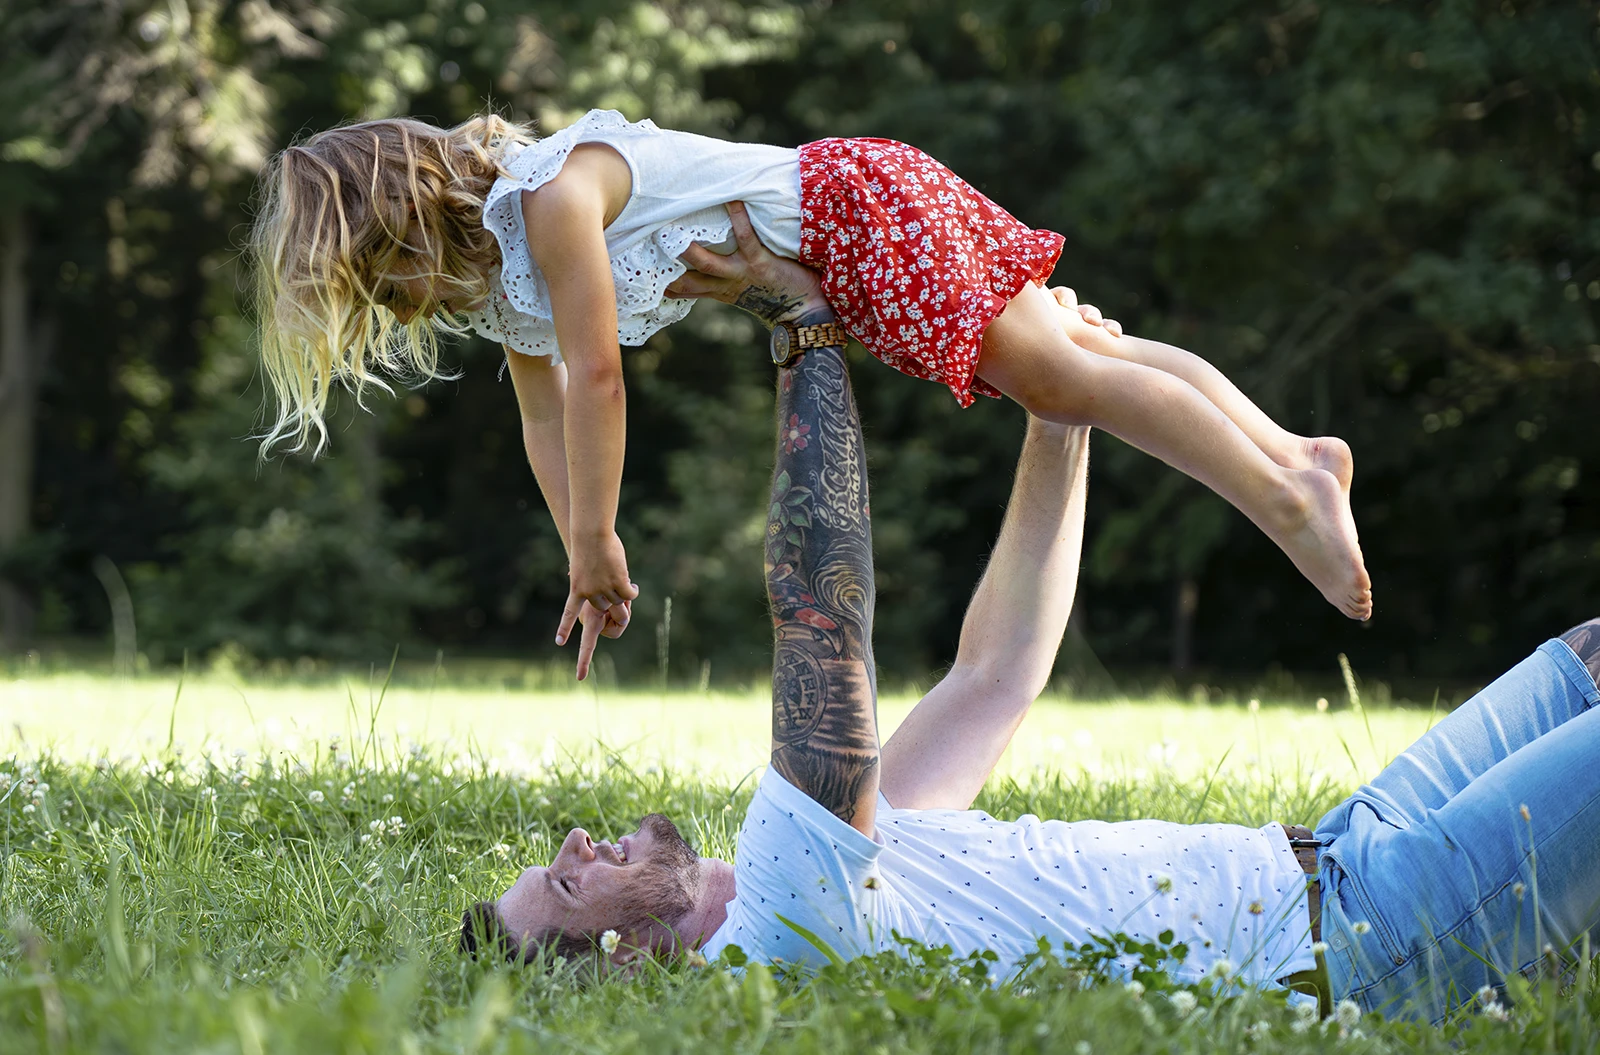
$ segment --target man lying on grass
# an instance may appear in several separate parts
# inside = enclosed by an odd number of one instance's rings
[[[1177,971],[1182,982],[1213,972],[1260,987],[1307,983],[1328,999],[1432,1019],[1546,957],[1568,957],[1600,917],[1600,694],[1600,619],[1554,639],[1448,717],[1308,832],[1279,826],[997,819],[969,808],[1047,678],[1071,608],[1081,546],[1087,463],[1087,432],[1031,420],[1002,533],[965,618],[957,659],[947,677],[919,703],[887,744],[879,745],[871,639],[874,587],[865,455],[841,347],[807,349],[778,373],[778,445],[766,540],[766,580],[775,624],[772,758],[743,822],[733,863],[696,856],[669,819],[656,813],[616,843],[598,843],[574,828],[549,866],[528,868],[498,900],[476,904],[463,919],[462,947],[497,946],[511,958],[530,959],[541,949],[625,964],[639,955],[690,951],[710,959],[735,946],[749,959],[806,964],[898,947],[897,937],[996,953],[1004,973],[1048,939],[1055,946],[1122,931],[1149,941],[1167,932],[1191,951]],[[736,302],[766,320],[815,326],[832,320],[809,272],[765,253],[743,223],[740,252],[728,262],[700,254],[678,291]],[[1058,290],[1067,332],[1099,319]]]

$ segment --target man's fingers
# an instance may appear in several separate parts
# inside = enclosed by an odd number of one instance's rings
[[[763,246],[751,223],[744,203],[735,201],[726,205],[739,251],[757,251]]]
[[[724,280],[716,279],[697,270],[690,270],[673,281],[664,292],[666,296],[678,299],[691,299],[709,296],[715,296]]]
[[[725,277],[731,266],[726,256],[716,253],[697,243],[691,243],[678,258],[692,270],[714,277]]]
[[[576,678],[581,681],[585,679],[589,671],[593,654],[602,631],[607,624],[607,619],[602,615],[589,620],[583,625],[576,665]]]
[[[619,638],[626,629],[631,618],[631,606],[628,602],[613,606],[606,614],[604,628],[601,632],[603,636],[614,639]]]

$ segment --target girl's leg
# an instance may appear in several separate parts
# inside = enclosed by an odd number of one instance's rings
[[[986,330],[977,374],[1039,417],[1066,424],[1084,424],[1104,429],[1201,481],[1237,507],[1273,539],[1331,603],[1353,618],[1365,619],[1371,612],[1370,580],[1364,568],[1348,498],[1334,475],[1322,469],[1289,469],[1275,463],[1228,416],[1195,387],[1177,376],[1129,361],[1096,355],[1071,342],[1062,330],[1058,304],[1045,291],[1030,284]]]
[[[1201,357],[1174,346],[1129,335],[1115,336],[1099,326],[1090,325],[1074,312],[1063,325],[1069,338],[1087,350],[1161,370],[1189,382],[1230,418],[1267,455],[1283,467],[1299,469],[1322,468],[1332,473],[1347,492],[1352,481],[1353,463],[1349,446],[1337,437],[1303,437],[1282,428],[1237,388],[1224,374]]]

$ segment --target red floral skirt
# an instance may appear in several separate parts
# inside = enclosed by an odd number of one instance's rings
[[[801,195],[800,260],[821,273],[824,293],[843,323],[877,358],[906,374],[945,384],[964,408],[973,402],[973,391],[998,398],[999,392],[975,376],[985,328],[1029,282],[1047,280],[1063,248],[1063,236],[1027,227],[933,158],[906,144],[876,138],[833,138],[806,144],[799,148]]]

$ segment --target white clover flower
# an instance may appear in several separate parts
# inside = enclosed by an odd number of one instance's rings
[[[42,805],[44,801],[44,796],[40,793],[36,791],[31,798],[31,803],[36,806]]]
[[[381,801],[384,804],[389,804],[395,801],[395,796],[391,793],[387,793],[382,796]]]
[[[1153,877],[1153,883],[1156,890],[1161,893],[1169,893],[1173,889],[1174,883],[1173,877],[1164,873],[1156,873]]]
[[[380,818],[369,822],[369,831],[374,834],[381,834],[384,826],[384,821]]]
[[[407,782],[413,784],[420,783],[421,779],[421,775],[414,771],[407,772],[405,779]]]
[[[1294,1004],[1292,1010],[1296,1023],[1304,1022],[1308,1026],[1318,1018],[1319,1008],[1317,1002],[1308,1000]]]
[[[1258,1020],[1258,1021],[1246,1027],[1243,1032],[1247,1039],[1255,1040],[1267,1034],[1270,1032],[1270,1024],[1264,1020]]]
[[[615,954],[620,940],[618,932],[613,929],[608,929],[601,935],[600,944],[602,951],[608,956]]]
[[[372,836],[370,833],[365,833],[360,836],[359,840],[360,844],[364,845],[371,842]]]
[[[33,814],[36,810],[36,805],[29,803],[22,807],[21,812],[25,815]]]
[[[35,794],[40,795],[47,793],[50,789],[50,785],[47,783],[39,783],[35,790]]]
[[[493,845],[490,849],[497,856],[503,858],[508,857],[511,851],[511,847],[502,842]]]
[[[1352,1029],[1360,1023],[1362,1015],[1359,1005],[1347,998],[1339,1001],[1335,1008],[1334,1017],[1338,1024],[1345,1029]]]
[[[458,877],[452,873],[448,873],[446,878],[449,883],[454,884],[460,883]]]
[[[1509,1020],[1509,1013],[1505,1006],[1497,1001],[1492,1001],[1485,1004],[1482,1009],[1482,1014],[1491,1021],[1504,1022]]]
[[[697,950],[690,950],[685,953],[683,958],[685,965],[691,968],[703,968],[707,966],[707,960],[705,956]]]
[[[216,797],[216,791],[214,787],[208,787],[201,789],[200,794],[201,799],[209,801]]]
[[[325,800],[324,792],[314,789],[307,794],[308,801],[313,804],[322,804]]]
[[[341,752],[336,755],[335,760],[336,765],[343,767],[348,767],[352,760],[350,754]]]
[[[400,816],[391,816],[388,821],[387,833],[392,837],[400,835],[406,829],[406,822]]]
[[[1074,1051],[1075,1055],[1091,1055],[1092,1047],[1090,1043],[1086,1040],[1078,1040],[1074,1046]]]
[[[1329,947],[1327,943],[1322,941],[1317,941],[1312,943],[1311,947],[1311,951],[1314,956],[1319,956],[1325,954]]]
[[[1182,1020],[1192,1014],[1198,1005],[1198,1000],[1194,993],[1186,990],[1180,990],[1170,994],[1169,999],[1178,1017]]]
[[[1362,921],[1356,921],[1351,924],[1351,928],[1354,933],[1358,935],[1364,935],[1370,932],[1371,926],[1368,921],[1360,920]]]
[[[1235,965],[1228,958],[1219,958],[1207,972],[1208,976],[1221,980],[1226,980],[1235,973]]]
[[[1145,990],[1144,985],[1136,980],[1125,983],[1125,989],[1136,999],[1141,998]]]

